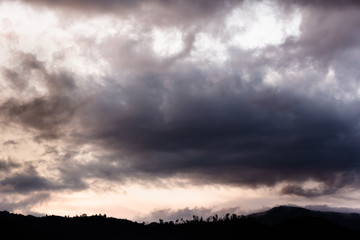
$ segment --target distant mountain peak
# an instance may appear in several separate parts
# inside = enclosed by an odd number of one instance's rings
[[[310,215],[313,211],[301,207],[295,206],[280,205],[280,206],[275,207],[263,212],[262,212],[251,214],[248,216],[254,218],[268,225],[274,225],[293,218],[302,217]]]
[[[266,211],[267,214],[278,214],[282,213],[289,214],[289,213],[296,214],[306,214],[311,212],[315,212],[315,211],[307,209],[302,207],[296,206],[285,205],[281,205],[272,208]]]
[[[352,229],[360,230],[360,214],[354,213],[325,212],[312,210],[305,208],[297,206],[284,205],[280,205],[263,212],[256,213],[248,215],[251,218],[253,218],[267,225],[273,226],[290,220],[298,219],[302,218],[315,219],[313,218],[322,219],[332,222],[345,227]]]

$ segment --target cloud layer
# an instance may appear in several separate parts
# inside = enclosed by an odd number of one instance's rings
[[[345,189],[356,187],[359,182],[359,95],[360,90],[358,64],[360,11],[357,1],[265,1],[253,5],[248,1],[57,1],[35,0],[25,2],[40,11],[49,11],[61,21],[56,21],[52,29],[47,29],[33,49],[26,44],[27,34],[16,31],[10,18],[2,21],[10,30],[0,35],[1,45],[12,57],[2,62],[0,70],[3,95],[0,99],[1,128],[22,130],[27,139],[22,141],[14,137],[3,139],[3,147],[9,153],[0,160],[0,171],[5,173],[0,181],[0,191],[15,194],[37,193],[40,201],[50,196],[44,192],[59,191],[76,191],[92,187],[90,181],[98,179],[115,183],[144,182],[154,183],[173,178],[184,180],[189,185],[217,184],[258,187],[265,186],[272,187],[283,184],[279,194],[315,197],[334,194]],[[236,36],[251,35],[251,29],[266,31],[257,18],[267,11],[272,11],[272,17],[281,23],[297,17],[301,20],[297,30],[279,37],[276,43],[263,42],[256,47],[250,47],[252,42],[237,44]],[[11,156],[13,149],[25,143],[35,144],[44,151],[39,158],[26,161]],[[161,54],[155,50],[156,31],[160,32],[165,40],[171,36],[181,43],[170,55],[171,41],[160,44]],[[229,16],[241,18],[254,17],[254,23],[249,27],[240,25]],[[82,21],[93,26],[94,32],[81,25]],[[50,45],[36,48],[45,38]],[[317,182],[314,186],[307,186],[308,181]],[[14,38],[5,38],[11,33]]]

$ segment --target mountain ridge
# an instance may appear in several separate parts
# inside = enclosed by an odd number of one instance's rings
[[[332,236],[347,237],[360,236],[360,214],[350,213],[325,212],[310,210],[302,207],[282,206],[278,206],[262,212],[250,214],[245,216],[227,214],[223,217],[214,216],[204,221],[202,217],[194,216],[192,220],[185,220],[181,222],[165,222],[161,220],[148,224],[135,222],[125,219],[120,219],[98,215],[90,216],[84,215],[73,217],[49,216],[37,217],[30,215],[26,216],[5,211],[0,212],[0,224],[4,234],[9,234],[14,239],[22,239],[30,237],[34,237],[40,239],[142,239],[219,239],[249,237],[260,238],[272,236],[281,238],[295,235],[304,237],[313,236]]]
[[[325,211],[311,210],[303,207],[293,206],[289,206],[281,205],[262,212],[254,213],[247,216],[254,218],[263,223],[272,226],[291,219],[308,217],[325,219],[336,223],[347,228],[354,230],[360,230],[360,213],[348,213]]]

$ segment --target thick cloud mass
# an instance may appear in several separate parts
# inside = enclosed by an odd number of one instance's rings
[[[164,176],[169,177],[174,174],[180,174],[201,183],[215,182],[235,184],[272,185],[280,181],[301,181],[311,178],[331,185],[335,188],[352,181],[345,182],[345,173],[357,171],[359,151],[356,143],[359,139],[357,132],[359,117],[359,112],[356,107],[358,103],[345,104],[332,99],[302,96],[270,88],[259,89],[239,78],[229,76],[218,83],[207,82],[206,77],[196,72],[183,72],[181,76],[173,76],[174,80],[166,81],[161,78],[135,79],[127,86],[117,88],[116,92],[104,92],[101,99],[95,100],[88,127],[94,130],[90,138],[106,147],[111,147],[120,153],[114,158],[130,163],[131,169],[126,170],[128,175],[138,171],[155,176]],[[287,187],[285,193],[298,193]]]
[[[31,80],[38,82],[47,90],[48,94],[42,94],[28,100],[25,100],[13,97],[8,99],[1,104],[0,108],[0,112],[6,121],[18,123],[22,126],[40,131],[39,138],[57,138],[60,133],[60,127],[69,122],[79,105],[71,94],[75,92],[76,86],[74,80],[70,75],[65,72],[50,72],[45,68],[45,64],[37,60],[35,56],[31,54],[16,53],[16,61],[20,64],[14,69],[3,68],[2,72],[5,79],[9,82],[11,87],[17,92],[23,92],[32,90]],[[30,78],[34,76],[35,80]]]
[[[74,34],[73,39],[66,35],[65,47],[45,57],[31,50],[10,50],[15,59],[14,63],[0,68],[2,78],[9,93],[0,98],[1,126],[19,128],[33,136],[35,141],[45,149],[42,158],[49,162],[48,168],[57,173],[50,177],[41,170],[43,163],[33,163],[31,173],[21,164],[0,160],[0,171],[9,173],[0,180],[1,191],[22,193],[69,189],[77,190],[89,187],[88,180],[99,179],[121,182],[144,181],[154,182],[165,179],[180,178],[191,184],[219,184],[254,187],[284,185],[279,193],[311,197],[334,194],[341,189],[359,184],[359,125],[360,117],[358,55],[360,34],[358,27],[360,20],[358,1],[263,1],[282,13],[276,16],[286,18],[299,13],[301,20],[298,35],[284,36],[279,43],[265,44],[256,48],[241,47],[230,41],[232,34],[237,35],[225,24],[228,15],[233,13],[233,8],[251,5],[248,1],[96,1],[56,1],[34,0],[21,2],[53,10],[73,9],[85,19],[110,13],[112,18],[122,17],[131,22],[128,27],[138,31],[107,33],[95,41],[86,31]],[[168,57],[159,56],[151,45],[155,38],[151,33],[153,28],[169,30],[172,26],[181,32],[179,39],[183,45],[178,52]],[[85,56],[92,65],[83,67],[86,71],[72,62],[59,66],[56,61],[65,61],[68,56],[78,60]],[[214,61],[210,52],[216,48],[221,48],[226,56],[223,61]],[[206,44],[210,45],[207,56],[196,56],[197,50]],[[9,148],[19,145],[17,140],[4,140],[3,147]],[[199,40],[205,34],[214,39],[214,44]],[[306,181],[315,181],[319,185],[306,187]],[[70,24],[60,23],[65,30]],[[68,16],[63,11],[59,16]],[[85,17],[81,13],[92,13]]]

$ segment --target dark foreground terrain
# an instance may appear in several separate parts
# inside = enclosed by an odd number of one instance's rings
[[[90,216],[72,217],[47,216],[43,217],[25,216],[17,214],[13,214],[6,211],[0,213],[0,223],[2,235],[10,239],[185,239],[226,239],[265,238],[273,237],[285,239],[304,237],[339,237],[343,238],[356,237],[360,237],[360,214],[351,214],[313,211],[302,208],[281,206],[271,209],[268,211],[244,216],[232,215],[228,214],[223,217],[214,216],[207,219],[202,219],[194,215],[193,220],[170,222],[165,222],[161,221],[148,224],[132,222],[128,220],[111,218],[101,215]]]

